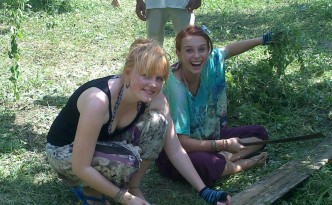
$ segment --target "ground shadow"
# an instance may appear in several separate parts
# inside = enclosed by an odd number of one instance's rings
[[[64,107],[64,106],[67,102],[68,101],[68,97],[58,96],[52,96],[46,95],[48,96],[44,96],[42,100],[38,100],[34,101],[35,104],[45,106],[57,106],[55,107],[60,108]]]
[[[33,169],[28,169],[22,170],[18,173],[12,178],[7,178],[1,181],[2,186],[0,188],[0,204],[14,205],[21,204],[48,204],[57,205],[70,204],[74,204],[78,201],[70,191],[69,187],[66,186],[59,182],[59,180],[51,177],[42,179],[42,177],[45,173],[49,172],[49,168],[44,165],[36,166],[34,164]]]
[[[0,129],[1,133],[0,142],[0,153],[4,154],[14,152],[12,151],[18,150],[23,148],[29,151],[43,151],[46,144],[46,137],[42,134],[38,134],[33,131],[33,125],[29,123],[23,125],[19,125],[15,124],[15,120],[16,116],[14,113],[5,113],[0,115]]]

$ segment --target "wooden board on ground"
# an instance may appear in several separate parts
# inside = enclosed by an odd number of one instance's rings
[[[241,192],[236,194],[232,198],[232,205],[249,205],[247,204],[264,205],[271,204],[295,187],[309,177],[314,172],[319,169],[332,159],[332,136],[324,138],[324,141],[312,150],[311,150],[303,157],[306,158],[302,161],[291,161],[282,166],[278,169],[274,171],[267,175],[263,178]]]

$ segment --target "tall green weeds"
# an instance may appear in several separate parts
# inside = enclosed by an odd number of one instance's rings
[[[23,37],[23,33],[21,27],[25,17],[24,11],[26,2],[26,0],[12,0],[7,3],[6,5],[4,2],[3,10],[8,12],[9,16],[8,20],[9,22],[11,35],[10,42],[10,49],[8,52],[8,56],[11,60],[12,65],[10,67],[11,76],[9,79],[13,84],[13,92],[16,100],[19,100],[20,96],[19,88],[18,86],[18,82],[20,75],[19,67],[20,53],[21,55],[20,49],[18,44],[18,40]]]

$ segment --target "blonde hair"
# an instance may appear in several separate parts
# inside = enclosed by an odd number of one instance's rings
[[[126,61],[124,67],[123,73],[128,69],[137,69],[139,74],[144,74],[148,76],[156,75],[161,76],[164,81],[167,80],[169,73],[169,62],[163,49],[154,41],[146,39],[136,39],[130,47],[130,50],[127,56]]]

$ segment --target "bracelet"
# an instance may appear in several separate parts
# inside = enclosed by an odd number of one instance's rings
[[[120,203],[124,196],[124,195],[127,191],[128,190],[124,188],[120,188],[120,189],[115,198],[114,197],[114,201]]]
[[[225,139],[224,141],[226,145],[225,144],[225,149],[224,149],[227,153],[228,151],[228,141]]]
[[[218,145],[217,146],[216,140],[211,140],[211,144],[215,152],[220,152],[221,150]]]
[[[222,146],[224,151],[228,152],[228,142],[225,138],[224,140],[222,140],[223,145]]]

